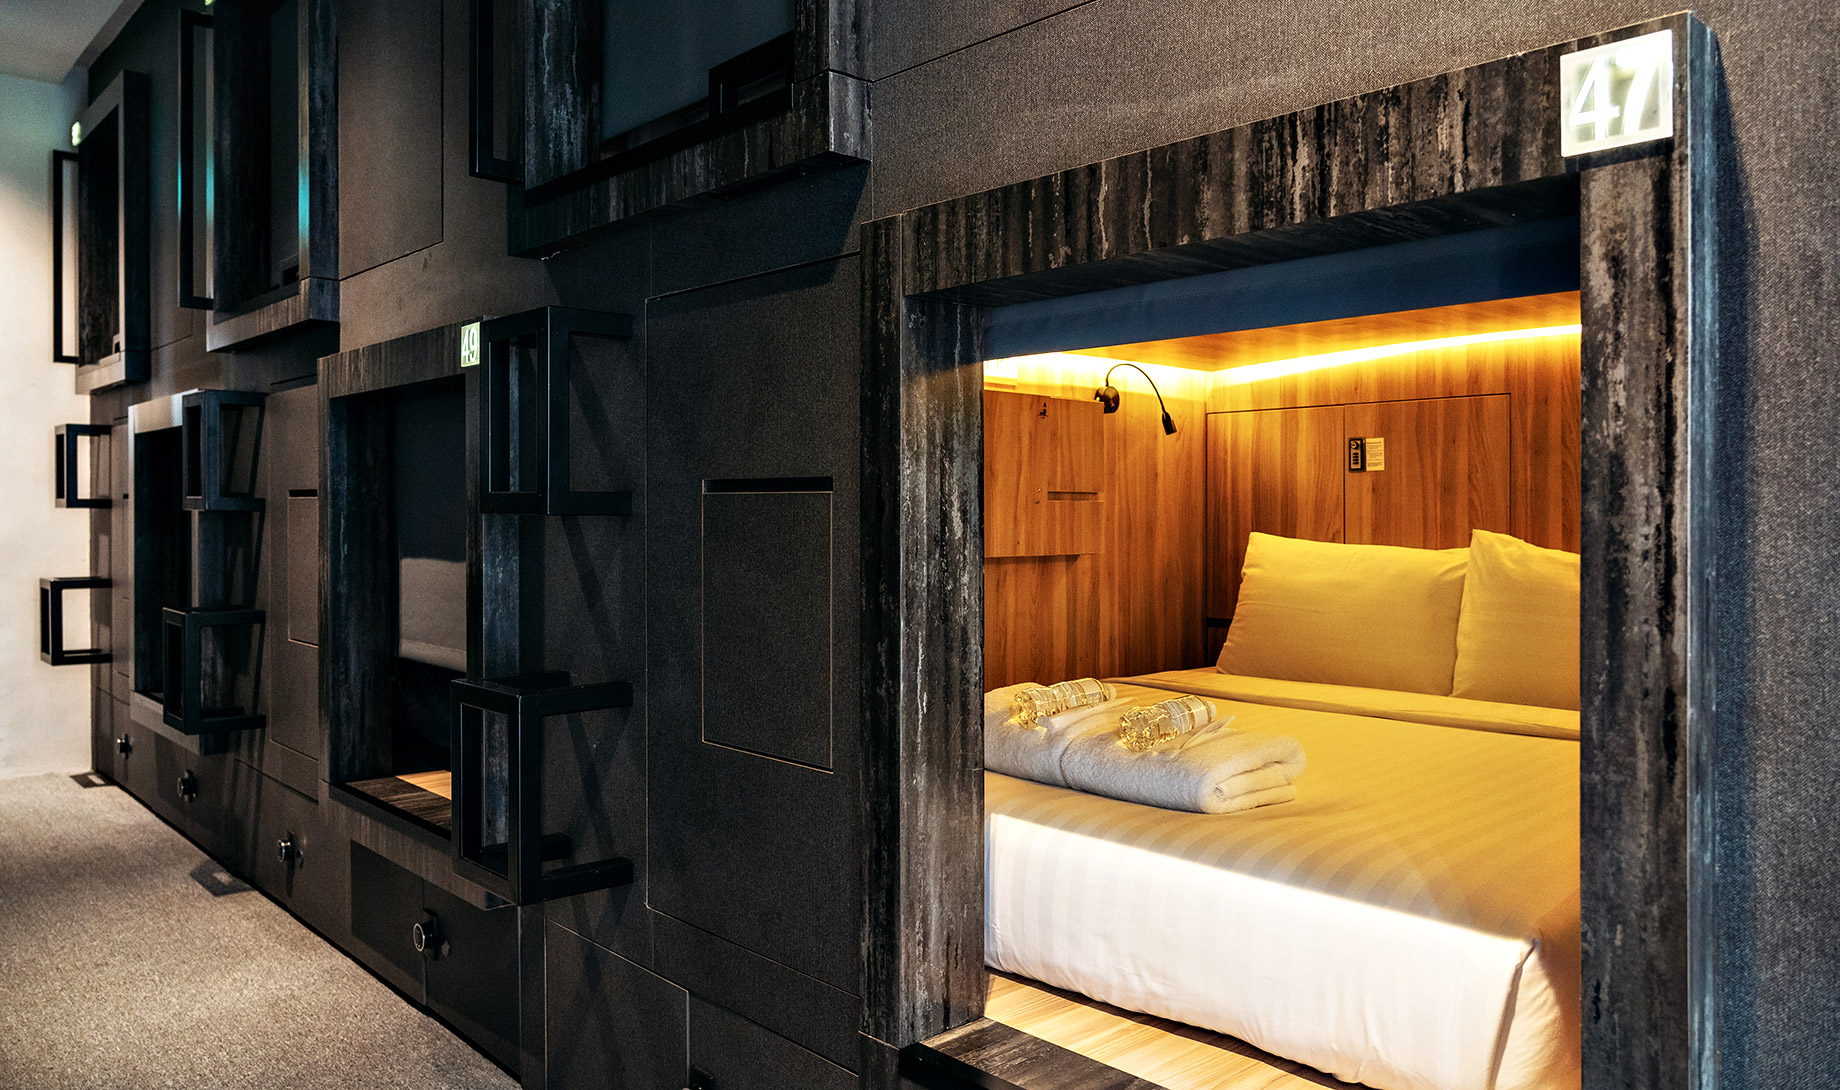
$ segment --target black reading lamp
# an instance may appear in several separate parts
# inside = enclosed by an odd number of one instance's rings
[[[1106,373],[1104,384],[1095,393],[1095,399],[1101,402],[1105,415],[1117,412],[1120,401],[1120,392],[1110,384],[1111,373],[1120,367],[1130,367],[1139,371],[1149,382],[1159,402],[1165,434],[1176,434],[1176,425],[1168,412],[1155,382],[1141,366],[1130,362],[1121,362],[1113,365]]]

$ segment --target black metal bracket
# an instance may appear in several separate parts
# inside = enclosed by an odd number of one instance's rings
[[[521,161],[493,156],[494,132],[496,37],[494,29],[495,0],[473,0],[470,43],[470,133],[471,155],[470,173],[473,177],[521,185],[524,180]]]
[[[212,297],[194,293],[197,276],[195,244],[197,210],[192,192],[200,175],[206,178],[208,195],[208,166],[201,171],[195,159],[198,137],[196,120],[197,104],[197,33],[203,31],[209,44],[213,23],[211,16],[183,7],[180,11],[178,93],[179,108],[178,167],[178,305],[183,308],[210,310],[215,305]],[[205,56],[210,56],[210,47],[207,43]]]
[[[631,685],[621,681],[570,687],[568,674],[552,673],[515,678],[453,681],[455,716],[453,798],[455,826],[452,842],[456,872],[515,904],[528,904],[629,884],[634,877],[631,860],[616,857],[545,870],[543,863],[554,856],[553,839],[542,836],[543,719],[630,706],[634,697]],[[488,715],[503,716],[502,763],[487,756]],[[498,783],[499,790],[491,793],[488,776]]]
[[[76,217],[67,215],[67,203],[75,199],[79,158],[76,153],[54,149],[51,153],[52,298],[53,362],[77,364],[81,362],[76,345],[66,345],[64,335],[64,319],[67,304],[63,291],[67,262],[74,262],[78,255],[66,253],[65,221]],[[74,309],[75,301],[69,303]]]
[[[482,322],[481,443],[479,494],[482,514],[631,515],[632,492],[583,492],[570,489],[569,452],[570,338],[581,336],[626,339],[633,335],[632,317],[558,307],[545,307]],[[524,390],[513,350],[530,353],[534,389]],[[540,473],[524,465],[524,452],[540,453],[545,463]]]
[[[265,724],[265,716],[240,707],[207,706],[204,649],[205,629],[262,626],[265,622],[265,611],[253,609],[176,609],[168,607],[163,610],[164,648],[163,721],[168,725],[187,735],[210,734],[258,728]],[[260,642],[252,639],[252,648]]]
[[[255,433],[249,446],[259,454],[265,394],[245,391],[205,390],[186,393],[181,398],[183,438],[183,507],[188,510],[215,511],[262,511],[265,500],[253,494],[257,465],[248,466],[249,491],[228,488],[234,453],[226,448],[225,409],[239,410],[247,408],[255,409]]]
[[[112,429],[105,425],[81,424],[59,424],[54,428],[54,475],[55,505],[60,508],[110,508],[112,501],[108,496],[81,496],[80,482],[77,477],[79,439],[111,436]]]
[[[40,583],[40,659],[52,666],[100,664],[111,661],[110,653],[99,648],[67,649],[63,646],[63,630],[64,616],[62,596],[66,590],[103,590],[112,587],[111,579],[87,576],[83,577],[41,578]]]

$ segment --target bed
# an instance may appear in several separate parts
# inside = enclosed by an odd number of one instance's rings
[[[1152,701],[1178,691],[1210,697],[1237,729],[1289,735],[1301,740],[1309,761],[1294,802],[1219,817],[1161,809],[986,772],[986,957],[990,965],[1119,1006],[1222,1032],[1345,1079],[1391,1090],[1548,1090],[1578,1086],[1579,992],[1578,714],[1575,710],[1229,673],[1214,667],[1116,679],[1120,693]]]

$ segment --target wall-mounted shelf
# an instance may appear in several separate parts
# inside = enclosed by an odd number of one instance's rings
[[[112,659],[109,652],[100,648],[68,649],[63,646],[64,613],[62,594],[69,590],[107,590],[113,585],[110,579],[86,576],[44,578],[40,580],[40,653],[42,661],[53,666],[107,663]]]
[[[232,732],[263,727],[266,717],[254,712],[254,663],[259,657],[265,612],[253,609],[167,609],[163,611],[164,651],[163,719],[166,724],[188,735]],[[206,631],[239,630],[231,635],[216,635],[206,647]],[[247,694],[237,695],[238,679],[249,681]]]
[[[571,686],[567,674],[552,673],[516,678],[454,681],[455,726],[453,794],[455,825],[453,844],[456,872],[513,903],[528,904],[629,884],[634,874],[630,859],[615,857],[545,868],[545,862],[570,858],[574,846],[544,832],[543,738],[546,719],[630,707],[633,689],[626,681]]]
[[[106,438],[111,436],[112,430],[108,425],[77,424],[60,424],[54,428],[54,475],[55,505],[60,508],[83,508],[94,509],[111,507],[111,498],[104,496],[82,495],[80,476],[77,471],[79,464],[79,441],[85,438]]]
[[[261,431],[266,394],[228,390],[202,390],[185,393],[180,401],[183,435],[182,506],[189,511],[260,511],[266,506],[263,499],[255,494]]]
[[[573,366],[593,366],[594,342],[631,339],[633,327],[632,317],[551,306],[482,322],[479,493],[482,514],[629,515],[632,511],[632,492],[575,490],[572,486],[570,375]]]
[[[336,25],[333,0],[296,0],[288,5],[257,2],[215,5],[210,28],[214,85],[210,125],[214,165],[212,224],[212,314],[206,330],[206,347],[212,351],[232,349],[284,331],[321,326],[338,320],[338,289]]]

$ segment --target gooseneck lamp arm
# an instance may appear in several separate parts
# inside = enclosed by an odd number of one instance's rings
[[[1115,413],[1118,409],[1120,400],[1119,391],[1110,384],[1111,373],[1121,367],[1129,367],[1136,370],[1146,378],[1157,398],[1161,412],[1163,426],[1165,433],[1171,435],[1176,433],[1177,428],[1169,412],[1153,379],[1141,366],[1127,361],[1114,364],[1106,373],[1103,386],[1095,392],[1095,399],[1101,402],[1105,414]]]

